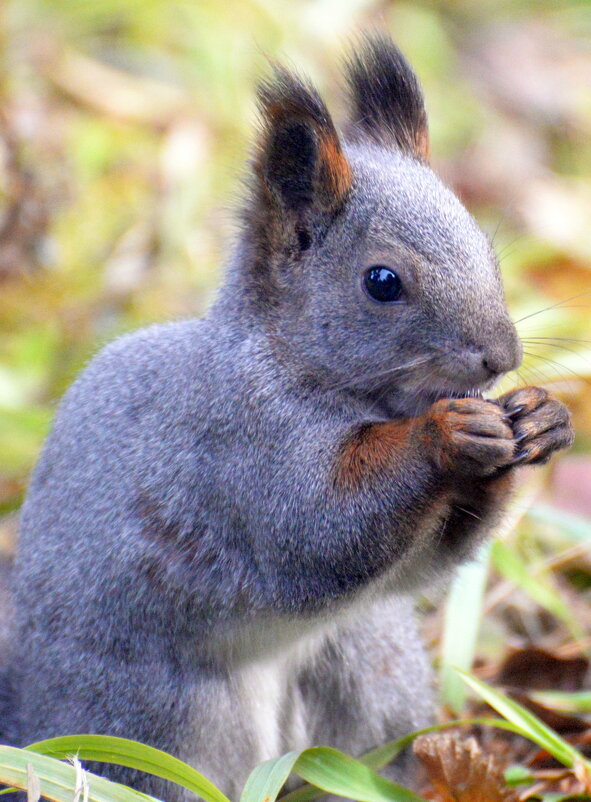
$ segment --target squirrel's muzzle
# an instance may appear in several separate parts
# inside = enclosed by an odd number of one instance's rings
[[[493,380],[519,367],[523,357],[523,353],[521,341],[512,322],[508,320],[507,323],[495,326],[494,330],[482,332],[479,344],[471,343],[465,346],[461,354],[461,362],[470,373],[474,383],[481,383]]]

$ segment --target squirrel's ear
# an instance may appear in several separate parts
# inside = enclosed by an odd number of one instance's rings
[[[427,119],[421,87],[414,72],[394,42],[386,34],[374,33],[361,38],[361,47],[353,49],[346,61],[346,73],[351,97],[352,121],[349,133],[352,138],[366,135],[386,147],[395,147],[422,160],[427,160],[429,155],[429,143]]]
[[[274,223],[288,228],[291,221],[298,228],[300,240],[309,242],[308,228],[318,214],[332,216],[341,208],[351,185],[351,171],[328,110],[315,89],[282,67],[275,66],[273,78],[259,85],[258,97],[262,128],[254,163],[256,177],[259,211],[272,216],[268,223],[272,228]]]

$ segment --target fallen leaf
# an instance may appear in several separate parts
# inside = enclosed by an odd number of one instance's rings
[[[512,652],[508,655],[500,669],[497,679],[497,684],[523,689],[546,689],[572,691],[581,689],[589,666],[589,660],[582,656],[567,658],[559,657],[545,650],[534,647],[529,647]]]
[[[414,743],[414,751],[426,770],[433,792],[426,790],[425,794],[437,802],[518,802],[519,796],[515,791],[506,786],[503,774],[503,768],[493,755],[485,755],[475,738],[462,736],[457,733],[434,733],[417,738]]]

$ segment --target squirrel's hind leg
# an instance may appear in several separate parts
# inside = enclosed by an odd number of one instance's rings
[[[312,664],[302,670],[298,678],[298,686],[303,698],[310,745],[328,745],[357,756],[398,737],[430,724],[433,718],[433,698],[429,665],[416,625],[411,599],[390,598],[374,602],[370,608],[358,613],[355,619],[339,628],[337,634],[329,639]],[[397,782],[412,784],[415,768],[412,755],[404,754],[381,772]]]

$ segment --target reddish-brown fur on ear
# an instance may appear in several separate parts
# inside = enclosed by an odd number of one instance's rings
[[[416,139],[415,150],[415,155],[424,162],[428,162],[430,158],[430,140],[428,130],[424,129],[418,135]]]
[[[314,88],[282,67],[276,66],[272,79],[260,84],[258,95],[263,129],[255,160],[255,170],[263,185],[263,200],[276,199],[284,211],[302,212],[306,208],[316,207],[317,211],[334,213],[340,209],[351,186],[352,176],[350,167],[342,150],[338,135],[326,106]]]
[[[349,191],[352,181],[352,172],[349,164],[341,148],[336,132],[322,131],[319,137],[320,146],[319,151],[321,168],[324,172],[326,185],[329,191],[339,203],[345,198]]]

